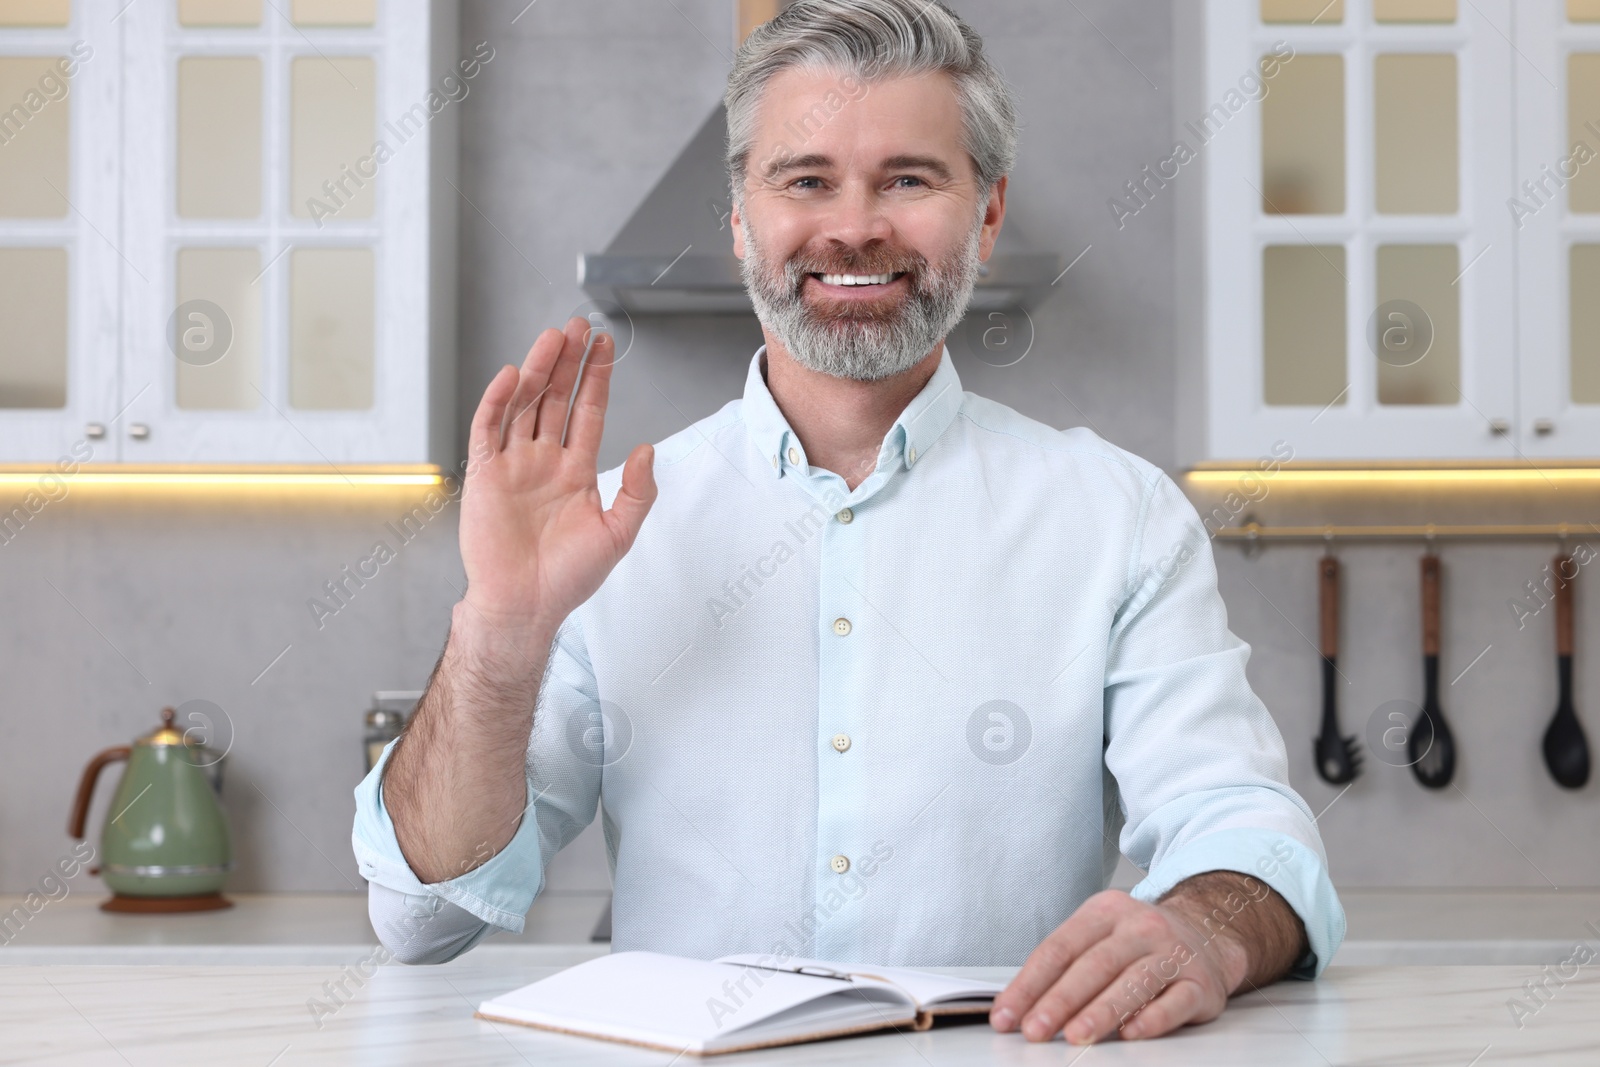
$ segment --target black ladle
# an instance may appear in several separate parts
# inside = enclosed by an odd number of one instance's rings
[[[1564,556],[1557,556],[1552,567],[1557,583],[1555,594],[1559,700],[1555,715],[1543,737],[1543,756],[1552,776],[1563,788],[1578,789],[1585,785],[1590,774],[1590,759],[1587,741],[1572,701],[1573,675],[1574,621],[1572,584],[1576,576],[1576,561]]]
[[[1326,556],[1319,561],[1320,649],[1322,659],[1323,705],[1320,732],[1314,740],[1314,752],[1317,774],[1330,784],[1343,785],[1355,780],[1360,768],[1360,757],[1355,736],[1340,736],[1337,716],[1335,694],[1336,664],[1339,618],[1339,563],[1332,556]]]
[[[1414,774],[1422,785],[1431,789],[1442,789],[1452,781],[1455,768],[1455,748],[1453,738],[1439,703],[1438,686],[1440,643],[1440,560],[1430,552],[1421,561],[1425,693],[1423,707],[1408,739],[1408,752]]]

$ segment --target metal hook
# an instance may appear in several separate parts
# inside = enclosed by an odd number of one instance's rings
[[[1326,524],[1324,532],[1324,558],[1333,558],[1334,554],[1333,552],[1334,536],[1332,524]]]
[[[1253,513],[1247,513],[1240,517],[1240,524],[1245,532],[1246,538],[1242,546],[1243,555],[1248,559],[1256,559],[1264,549],[1264,544],[1259,538],[1260,524]]]

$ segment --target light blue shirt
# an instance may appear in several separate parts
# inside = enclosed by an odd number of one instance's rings
[[[1311,947],[1294,974],[1320,974],[1343,939],[1345,922],[1310,809],[1288,784],[1283,738],[1244,674],[1249,648],[1228,630],[1208,535],[1188,499],[1162,470],[1081,428],[1057,430],[962,389],[949,354],[885,436],[874,469],[852,492],[840,475],[814,467],[765,385],[765,349],[752,358],[743,397],[656,446],[657,500],[631,552],[561,628],[537,707],[527,760],[528,811],[508,846],[465,876],[423,886],[406,865],[381,799],[382,762],[358,787],[353,843],[381,937],[392,948],[401,907],[443,916],[415,960],[447,959],[495,928],[519,931],[552,856],[601,813],[613,880],[613,946],[701,957],[751,951],[893,965],[1017,965],[1088,897],[1108,886],[1119,851],[1147,873],[1132,895],[1151,903],[1183,879],[1212,869],[1244,872],[1275,888],[1303,920]],[[607,506],[620,485],[620,467],[599,478]]]

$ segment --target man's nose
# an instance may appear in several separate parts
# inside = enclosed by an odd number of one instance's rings
[[[833,208],[824,221],[822,237],[858,249],[875,242],[880,243],[888,241],[894,234],[894,228],[882,209],[882,205],[874,190],[861,184],[856,184],[847,189],[834,201]]]

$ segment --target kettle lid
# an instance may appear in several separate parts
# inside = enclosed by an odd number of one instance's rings
[[[162,726],[151,733],[137,739],[136,744],[144,746],[170,746],[191,744],[186,737],[184,732],[177,729],[174,724],[176,712],[173,707],[164,707],[161,712]]]

